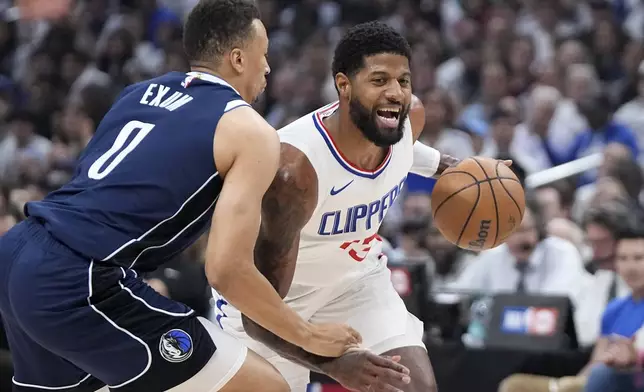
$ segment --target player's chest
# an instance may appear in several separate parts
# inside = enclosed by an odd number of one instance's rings
[[[317,231],[317,235],[329,237],[352,235],[359,233],[368,233],[377,231],[387,212],[402,193],[408,172],[408,170],[393,170],[382,174],[374,179],[367,179],[352,175],[337,176],[328,181],[320,196],[320,202],[311,222]]]

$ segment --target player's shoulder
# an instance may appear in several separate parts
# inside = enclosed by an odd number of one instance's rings
[[[269,191],[275,194],[281,194],[290,201],[297,201],[305,212],[310,215],[315,208],[318,196],[318,180],[317,173],[306,154],[294,146],[286,143],[281,143],[280,148],[280,163],[275,177]]]

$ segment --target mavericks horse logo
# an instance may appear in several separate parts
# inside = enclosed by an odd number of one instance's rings
[[[175,363],[183,362],[189,358],[193,351],[193,343],[189,334],[182,330],[178,329],[173,329],[162,335],[159,345],[159,350],[163,358],[170,362]]]

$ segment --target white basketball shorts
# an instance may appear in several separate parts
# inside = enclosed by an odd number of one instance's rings
[[[285,301],[305,319],[315,324],[326,323],[345,323],[353,327],[363,336],[363,348],[367,348],[380,355],[395,348],[413,346],[425,347],[423,340],[423,323],[407,311],[406,307],[391,283],[390,272],[387,268],[383,267],[346,284],[330,287],[321,288],[292,300]],[[224,330],[242,340],[244,344],[265,358],[279,370],[291,387],[293,392],[305,392],[309,379],[309,370],[283,358],[261,343],[250,338],[244,331],[240,313],[226,303],[217,292],[213,292],[217,305],[215,316]]]

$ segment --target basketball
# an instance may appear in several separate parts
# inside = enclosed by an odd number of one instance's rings
[[[506,238],[519,227],[524,213],[525,205],[524,189],[513,171],[502,162],[494,159],[481,157],[470,157],[444,171],[437,181],[431,195],[433,223],[445,238],[461,248],[476,251],[493,248],[503,243]]]

